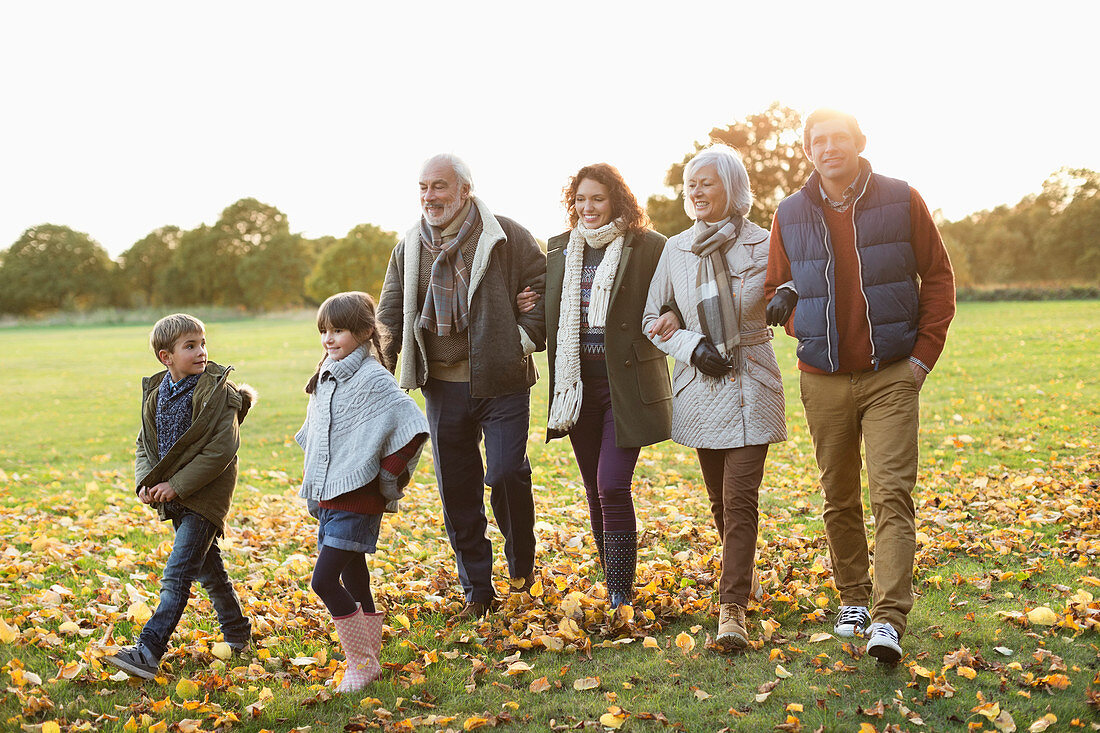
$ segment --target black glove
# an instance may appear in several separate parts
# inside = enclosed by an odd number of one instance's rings
[[[769,326],[783,326],[790,319],[798,299],[798,295],[793,291],[787,288],[778,290],[766,307],[766,321]]]
[[[691,363],[704,374],[713,377],[722,377],[730,371],[731,367],[721,355],[713,344],[704,337],[696,346],[691,357]]]

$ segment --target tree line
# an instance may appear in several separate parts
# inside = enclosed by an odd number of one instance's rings
[[[175,226],[159,227],[113,260],[103,247],[86,234],[61,225],[45,224],[28,229],[0,258],[0,313],[31,314],[60,310],[86,310],[101,307],[190,306],[194,305],[237,306],[253,310],[266,310],[318,303],[332,293],[352,289],[380,292],[389,255],[398,240],[397,235],[370,224],[359,224],[341,238],[327,237],[312,239],[291,232],[286,215],[275,207],[247,197],[227,207],[214,225],[185,230]]]
[[[32,227],[0,255],[0,312],[19,315],[107,307],[218,305],[264,310],[315,304],[336,291],[356,289],[379,294],[390,253],[399,237],[372,224],[359,224],[342,237],[310,239],[291,232],[285,213],[272,206],[247,197],[227,207],[214,225],[184,231],[174,226],[159,227],[113,260],[89,235],[53,223]],[[1050,175],[1037,195],[940,225],[961,288],[1043,282],[1096,284],[1100,279],[1100,174],[1092,170],[1064,168]],[[813,168],[802,149],[801,118],[796,111],[776,102],[764,111],[710,132],[708,142],[723,142],[741,151],[754,188],[755,202],[748,218],[767,229],[778,203],[803,185]],[[664,183],[672,189],[672,196],[651,196],[645,206],[655,229],[669,237],[691,225],[682,207],[682,174],[685,163],[706,144],[698,143],[668,170]]]

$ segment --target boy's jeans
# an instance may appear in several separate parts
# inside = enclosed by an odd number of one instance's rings
[[[216,540],[217,527],[203,517],[173,502],[167,507],[175,532],[174,544],[163,574],[158,607],[141,632],[138,642],[159,659],[167,651],[168,642],[177,625],[188,602],[192,581],[199,581],[205,588],[216,611],[221,630],[226,641],[232,643],[247,642],[251,634],[251,622],[244,616],[240,603],[225,569]]]

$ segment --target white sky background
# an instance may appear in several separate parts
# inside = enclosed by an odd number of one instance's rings
[[[116,256],[158,226],[212,224],[227,205],[249,195],[285,211],[294,232],[339,236],[364,221],[403,233],[418,217],[417,176],[421,162],[435,152],[454,151],[472,166],[476,191],[496,212],[512,217],[544,239],[564,229],[560,189],[580,165],[604,160],[618,166],[640,200],[664,189],[665,170],[708,133],[780,101],[805,113],[820,105],[853,111],[869,138],[866,154],[877,171],[907,180],[949,218],[1021,199],[1061,165],[1100,169],[1100,99],[1094,81],[1100,2],[923,2],[591,2],[583,3],[20,2],[0,7],[0,250],[9,247],[29,226],[49,222],[87,232]]]

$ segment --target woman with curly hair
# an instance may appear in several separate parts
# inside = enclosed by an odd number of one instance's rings
[[[641,326],[650,281],[662,253],[665,237],[647,228],[648,218],[616,168],[602,163],[582,167],[563,190],[570,230],[548,240],[545,316],[550,377],[550,403],[546,440],[569,435],[586,492],[594,538],[603,566],[611,608],[632,602],[637,550],[637,524],[631,492],[632,477],[641,447],[669,439],[673,398],[665,354],[642,333]],[[526,291],[516,298],[521,310],[534,304],[538,294]]]

